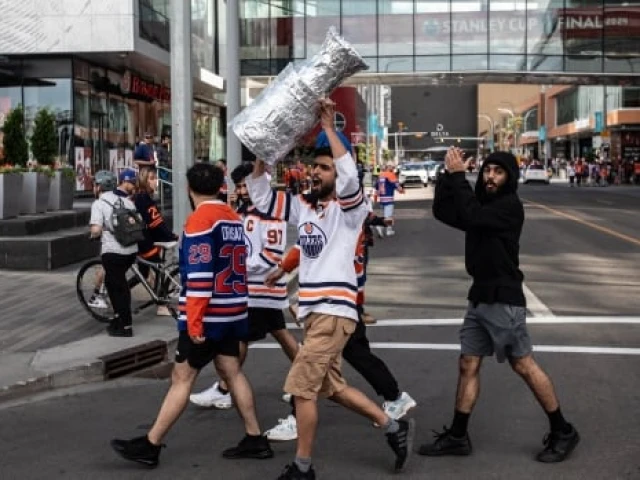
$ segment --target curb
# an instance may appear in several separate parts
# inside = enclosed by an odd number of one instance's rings
[[[82,365],[71,366],[54,372],[34,377],[5,386],[0,389],[0,404],[36,394],[44,393],[58,389],[67,388],[84,384],[95,383],[112,380],[107,375],[106,362],[100,358],[92,362]],[[173,340],[157,340],[143,343],[134,348],[139,348],[152,343],[158,344],[158,342],[164,343],[165,357],[165,362],[175,350],[177,343],[177,335]],[[109,353],[110,357],[129,351],[133,347],[129,347]],[[128,375],[134,375],[135,371]]]

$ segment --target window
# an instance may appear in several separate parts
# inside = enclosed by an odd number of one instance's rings
[[[556,96],[556,125],[563,125],[572,122],[577,119],[577,108],[578,106],[577,101],[578,97],[576,88],[570,92]]]
[[[623,89],[622,94],[623,92],[623,102],[622,104],[623,108],[640,108],[640,87],[629,87]]]

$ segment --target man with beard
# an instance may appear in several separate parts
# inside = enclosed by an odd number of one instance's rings
[[[413,433],[413,421],[392,420],[380,407],[358,390],[347,385],[341,373],[342,351],[350,336],[354,333],[358,319],[357,298],[358,289],[353,257],[364,220],[368,213],[359,184],[356,166],[344,142],[349,142],[340,137],[334,126],[334,104],[327,99],[320,102],[321,124],[331,148],[316,149],[312,173],[313,194],[293,196],[289,193],[272,191],[264,172],[264,163],[257,159],[252,177],[247,178],[249,195],[258,209],[268,214],[288,221],[298,227],[301,254],[299,270],[299,305],[298,318],[304,320],[304,339],[287,377],[284,390],[293,395],[297,414],[298,440],[295,461],[286,467],[278,480],[302,479],[315,479],[311,458],[318,420],[317,397],[323,395],[381,425],[396,456],[395,471],[403,470],[411,450]]]
[[[544,439],[544,448],[536,457],[538,461],[548,463],[563,461],[579,443],[579,436],[575,428],[563,418],[552,381],[533,358],[531,341],[526,324],[526,303],[522,285],[524,277],[519,268],[519,241],[524,221],[524,208],[516,192],[519,173],[516,157],[506,152],[496,152],[488,156],[480,169],[474,192],[464,176],[468,165],[463,160],[461,149],[449,149],[445,161],[446,171],[436,185],[433,207],[434,217],[448,225],[466,232],[465,243],[465,262],[467,271],[473,280],[468,296],[469,304],[460,333],[461,351],[455,410],[451,428],[438,435],[435,443],[423,445],[418,452],[422,455],[432,456],[453,455],[470,455],[472,448],[467,429],[468,420],[479,395],[479,373],[483,358],[495,354],[499,363],[508,360],[512,368],[527,384],[546,413],[550,423],[550,432]]]
[[[286,328],[283,310],[289,306],[286,281],[279,281],[265,286],[265,280],[270,273],[278,269],[286,244],[286,222],[268,216],[257,210],[252,204],[247,191],[245,179],[252,174],[253,165],[240,165],[230,174],[235,186],[235,196],[236,210],[243,220],[244,230],[244,240],[247,247],[247,258],[246,262],[248,293],[248,333],[240,343],[240,366],[245,363],[249,343],[261,340],[269,333],[276,339],[289,359],[293,361],[298,349],[297,341]],[[190,402],[203,407],[214,407],[220,409],[227,409],[233,406],[231,395],[224,380],[220,380],[204,391],[190,396]]]

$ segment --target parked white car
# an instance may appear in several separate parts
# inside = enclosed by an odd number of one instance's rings
[[[522,178],[522,182],[526,184],[530,182],[542,182],[546,184],[550,184],[550,179],[548,174],[543,165],[532,164],[526,167],[523,173]]]
[[[414,184],[420,184],[426,187],[428,183],[428,173],[424,163],[406,163],[399,166],[399,175],[398,180],[403,189],[405,185]]]

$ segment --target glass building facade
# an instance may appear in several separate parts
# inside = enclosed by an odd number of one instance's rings
[[[640,2],[612,0],[269,0],[263,1],[241,0],[241,42],[242,74],[249,76],[267,76],[277,74],[289,61],[309,57],[319,49],[330,26],[336,26],[345,38],[364,56],[372,73],[416,73],[489,71],[542,73],[565,72],[576,74],[640,74]]]

